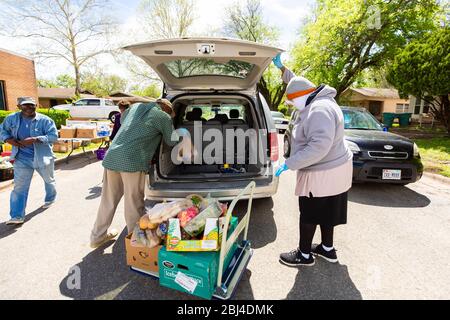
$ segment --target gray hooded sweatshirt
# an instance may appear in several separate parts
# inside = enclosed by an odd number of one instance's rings
[[[340,166],[351,160],[353,155],[347,146],[344,139],[344,119],[342,111],[334,99],[337,91],[333,88],[325,85],[318,88],[311,96],[308,100],[305,108],[298,112],[293,128],[291,144],[291,157],[285,161],[289,169],[294,170],[326,170],[335,168]]]

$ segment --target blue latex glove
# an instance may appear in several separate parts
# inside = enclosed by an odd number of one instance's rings
[[[284,67],[284,66],[281,60],[281,53],[280,53],[272,60],[275,66],[280,69]]]
[[[280,165],[277,169],[275,175],[277,177],[278,177],[285,171],[289,169],[287,165],[286,164],[285,162],[284,164]]]

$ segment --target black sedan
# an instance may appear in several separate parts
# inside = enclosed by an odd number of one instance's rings
[[[417,145],[409,139],[396,134],[387,132],[384,126],[380,123],[365,108],[341,107],[344,115],[345,127],[345,138],[354,155],[353,160],[353,181],[358,182],[372,182],[391,183],[404,185],[418,181],[421,177],[423,173],[423,167]],[[288,157],[290,153],[290,148],[292,124],[298,114],[294,113],[289,127],[284,136],[284,156]]]

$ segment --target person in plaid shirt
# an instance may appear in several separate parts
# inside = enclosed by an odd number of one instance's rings
[[[114,139],[103,161],[104,170],[102,196],[95,224],[91,233],[91,247],[96,248],[108,241],[114,239],[118,234],[117,230],[107,230],[111,225],[117,206],[124,196],[125,218],[129,234],[144,212],[145,186],[145,175],[149,172],[150,162],[162,139],[169,147],[178,144],[179,137],[175,132],[172,121],[174,113],[171,103],[165,99],[158,99],[157,102],[139,104],[132,106],[121,115],[121,126]]]

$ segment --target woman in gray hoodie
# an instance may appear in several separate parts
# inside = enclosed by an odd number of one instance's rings
[[[344,119],[342,111],[334,99],[337,90],[326,85],[316,86],[308,80],[302,77],[297,77],[289,70],[282,65],[280,55],[274,59],[274,63],[283,73],[283,81],[288,84],[286,91],[288,99],[298,111],[294,121],[291,144],[291,155],[277,170],[276,175],[280,176],[285,170],[296,170],[297,174],[296,194],[299,198],[300,218],[300,243],[298,248],[288,253],[280,254],[280,262],[289,266],[312,266],[315,262],[313,254],[322,257],[330,262],[337,263],[337,256],[333,244],[334,226],[347,223],[347,193],[352,183],[352,153],[347,146],[344,139]],[[322,243],[313,247],[312,242],[317,225],[320,225],[322,239]]]

